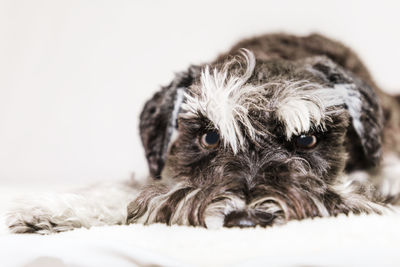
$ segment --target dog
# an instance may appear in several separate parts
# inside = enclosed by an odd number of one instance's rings
[[[400,124],[400,97],[388,95],[379,88],[358,56],[350,49],[338,42],[317,34],[302,37],[285,34],[268,34],[241,41],[210,63],[190,66],[186,71],[179,73],[169,85],[162,88],[146,103],[140,116],[140,135],[145,151],[151,179],[144,185],[121,184],[108,185],[70,193],[26,200],[8,214],[8,226],[13,233],[49,233],[70,230],[74,228],[108,224],[155,223],[198,226],[210,228],[270,226],[307,218],[334,216],[339,214],[384,213],[393,205],[400,204],[400,173],[399,164],[400,142],[399,130]]]

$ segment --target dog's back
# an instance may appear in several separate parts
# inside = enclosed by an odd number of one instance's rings
[[[344,68],[352,72],[372,86],[376,89],[378,89],[373,80],[368,70],[358,56],[352,50],[341,43],[317,34],[313,34],[304,37],[300,36],[284,34],[267,34],[258,37],[245,39],[233,46],[229,52],[219,56],[216,61],[224,60],[225,57],[233,54],[241,48],[245,48],[253,52],[257,58],[266,60],[275,59],[282,59],[292,61],[298,60],[315,56],[325,56]]]

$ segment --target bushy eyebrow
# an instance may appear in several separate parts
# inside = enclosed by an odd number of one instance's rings
[[[264,96],[259,92],[263,91],[262,87],[246,84],[254,72],[255,64],[255,58],[253,53],[244,49],[241,52],[241,56],[228,62],[219,70],[215,68],[211,70],[209,66],[206,66],[201,75],[199,89],[193,94],[186,93],[186,101],[182,106],[186,116],[196,116],[196,114],[201,114],[209,119],[220,133],[225,146],[230,146],[235,153],[237,152],[244,143],[244,137],[241,127],[246,128],[247,134],[251,137],[255,137],[255,132],[249,117],[249,105],[255,104],[254,100]],[[230,68],[235,64],[239,64],[246,67],[241,68],[243,73],[234,72]]]
[[[313,129],[325,129],[325,123],[331,120],[331,116],[337,112],[339,108],[332,108],[346,105],[349,100],[351,103],[351,109],[348,111],[357,114],[361,113],[361,104],[358,92],[352,90],[353,84],[341,84],[330,87],[325,87],[319,84],[309,82],[304,80],[282,87],[280,95],[278,97],[276,113],[277,117],[285,126],[285,135],[288,140],[294,135],[299,135],[308,132]],[[353,92],[349,98],[349,92]],[[355,114],[353,118],[358,118]]]

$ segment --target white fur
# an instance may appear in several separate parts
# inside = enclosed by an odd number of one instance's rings
[[[287,205],[280,200],[276,198],[267,196],[256,200],[249,204],[249,209],[258,210],[264,212],[273,214],[277,217],[274,220],[274,225],[284,224],[288,218],[288,214]]]
[[[382,170],[378,177],[375,177],[376,185],[380,192],[384,197],[392,197],[400,195],[400,159],[397,155],[389,154],[384,157],[382,163]]]
[[[359,135],[362,136],[364,131],[360,118],[362,110],[362,106],[361,97],[354,84],[337,84],[334,86],[335,94],[342,99],[343,103],[346,104],[349,113],[352,119],[352,123],[354,128]]]
[[[189,223],[188,219],[190,210],[186,208],[187,203],[201,191],[201,189],[196,189],[189,193],[183,200],[179,202],[175,211],[172,217],[171,218],[171,222],[172,224],[185,225],[189,225]]]
[[[171,118],[171,125],[175,128],[176,126],[176,122],[180,108],[184,99],[184,88],[178,88],[176,94],[176,99],[174,105],[174,107]]]
[[[135,222],[140,223],[146,224],[153,223],[156,221],[156,216],[159,210],[172,194],[181,189],[187,187],[187,184],[184,182],[179,182],[174,185],[168,192],[162,194],[156,195],[149,201],[146,212]],[[199,190],[194,190],[194,192],[189,193],[186,197],[181,200],[178,204],[179,211],[181,212],[184,207],[185,203],[191,199],[195,194],[199,192]],[[182,218],[185,216],[180,216],[178,217],[174,214],[178,212],[178,208],[172,216],[174,224],[184,224],[182,225],[188,224],[187,218]],[[165,181],[168,182],[173,182],[171,181]]]
[[[359,208],[368,212],[386,213],[389,212],[390,206],[383,206],[374,202],[370,200],[363,194],[358,193],[359,185],[348,175],[343,175],[338,180],[335,185],[330,186],[334,191],[334,192],[339,194],[346,205],[351,208]],[[374,189],[371,184],[366,184],[364,189],[366,194],[372,193]]]
[[[255,58],[252,52],[242,49],[242,55],[245,59],[246,64],[246,68],[243,74],[233,74],[229,71],[229,67],[233,64],[239,64],[237,60],[227,63],[220,71],[216,69],[210,70],[209,66],[206,66],[201,75],[201,86],[199,95],[194,95],[186,94],[186,103],[183,104],[183,109],[186,113],[186,116],[195,115],[199,113],[204,115],[213,122],[214,126],[219,130],[225,145],[229,144],[235,153],[237,152],[244,141],[244,137],[240,129],[240,124],[244,125],[247,130],[250,137],[254,137],[255,132],[248,116],[249,106],[255,103],[256,99],[262,98],[261,94],[263,86],[254,86],[246,83],[253,73],[255,66]]]
[[[205,221],[207,228],[217,229],[223,226],[225,216],[232,211],[245,209],[246,205],[245,201],[231,193],[227,192],[217,197],[223,198],[223,200],[215,202],[207,206],[204,214],[205,216]],[[188,186],[185,182],[180,182],[175,185],[166,193],[155,196],[151,199],[147,206],[147,211],[135,222],[137,223],[150,224],[155,222],[157,214],[162,206],[167,201],[169,197],[177,191]],[[177,204],[176,208],[171,216],[170,223],[178,225],[190,225],[188,219],[192,210],[187,207],[191,207],[190,203],[194,197],[195,197],[199,194],[203,194],[203,192],[200,188],[194,190],[188,194],[181,200]],[[194,209],[196,213],[199,209]],[[194,217],[198,216],[195,212]]]
[[[168,145],[167,151],[169,151],[171,146],[175,142],[179,135],[178,132],[177,128],[176,130],[177,123],[176,123],[181,106],[184,100],[184,89],[182,88],[178,88],[177,91],[176,99],[174,104],[174,108],[172,114],[170,123],[172,131]]]
[[[285,82],[280,85],[276,95],[277,102],[276,106],[277,110],[277,117],[284,123],[286,130],[285,134],[288,140],[294,135],[299,135],[307,132],[314,128],[323,130],[325,127],[325,122],[330,119],[330,112],[328,108],[339,105],[344,103],[343,99],[334,88],[325,88],[318,84],[310,82],[306,80],[294,81]]]
[[[222,196],[226,199],[213,203],[206,207],[205,216],[205,222],[208,229],[217,229],[223,227],[225,216],[229,214],[230,212],[235,211],[246,210],[246,204],[244,200],[232,194],[227,194]]]
[[[315,197],[311,196],[310,197],[312,200],[314,204],[317,208],[319,212],[320,215],[324,217],[326,217],[330,216],[329,212],[324,204],[321,200]]]
[[[381,197],[386,198],[398,197],[400,194],[400,159],[397,155],[393,154],[386,154],[383,158],[379,172],[374,172],[370,173],[366,171],[356,171],[349,174],[349,180],[357,182],[361,184],[372,184],[378,191]]]
[[[289,212],[287,204],[283,202],[276,198],[270,197],[265,197],[252,202],[248,207],[255,210],[261,210],[261,211],[277,215],[283,215],[281,216],[277,216],[274,220],[274,224],[281,224],[286,223],[289,218]],[[310,197],[317,208],[321,216],[326,217],[330,216],[328,210],[322,202],[316,198],[310,195]]]
[[[124,224],[126,221],[127,212],[126,207],[136,196],[137,190],[125,183],[105,183],[73,193],[56,194],[58,193],[46,194],[42,194],[39,196],[29,196],[17,201],[13,208],[8,212],[6,222],[10,226],[12,232],[23,232],[28,230],[30,224],[41,229],[36,232],[44,234],[69,230],[82,227],[87,228],[94,226]]]

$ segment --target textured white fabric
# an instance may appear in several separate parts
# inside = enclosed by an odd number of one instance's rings
[[[230,229],[208,230],[200,228],[158,225],[145,226],[141,225],[98,227],[90,229],[79,229],[64,233],[45,236],[33,235],[9,235],[3,225],[0,236],[0,266],[9,267],[46,267],[71,266],[75,267],[130,266],[148,266],[152,264],[157,266],[400,266],[400,212],[382,216],[368,215],[293,221],[284,226],[250,229]],[[2,186],[0,190],[1,212],[7,207],[13,197],[29,189]],[[40,191],[46,189],[42,186]]]

